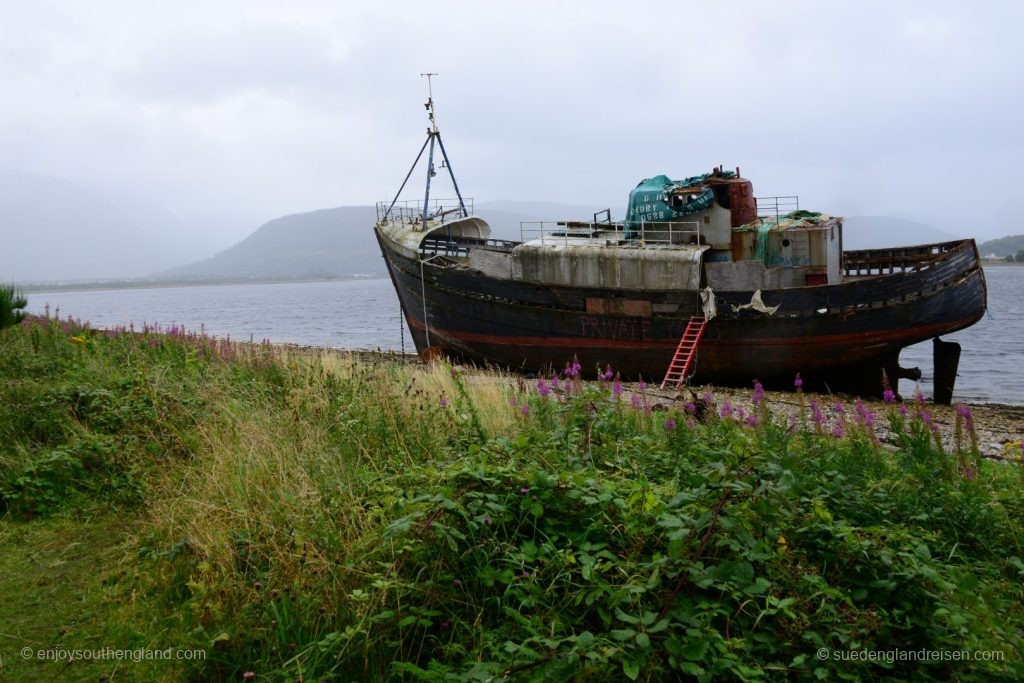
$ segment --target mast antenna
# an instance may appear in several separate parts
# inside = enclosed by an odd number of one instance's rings
[[[428,80],[428,100],[425,104],[430,125],[427,130],[427,139],[421,149],[394,199],[383,217],[387,219],[413,171],[417,165],[424,152],[428,150],[426,186],[421,218],[425,227],[429,219],[431,179],[436,175],[434,163],[434,154],[435,144],[440,149],[443,159],[441,167],[447,170],[452,182],[459,204],[459,212],[462,217],[468,217],[469,213],[458,186],[450,161],[445,150],[437,124],[432,93],[432,77],[440,74],[433,72],[419,74]]]

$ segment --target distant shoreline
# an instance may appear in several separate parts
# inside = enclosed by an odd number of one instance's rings
[[[387,278],[386,274],[374,274],[370,275],[308,278],[270,278],[201,280],[191,281],[147,281],[143,282],[103,281],[61,284],[38,284],[30,285],[14,284],[18,289],[27,294],[54,293],[76,291],[105,291],[123,289],[154,289],[184,287],[219,286],[246,284],[281,284],[371,280]]]

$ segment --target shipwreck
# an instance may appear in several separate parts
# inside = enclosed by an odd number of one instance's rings
[[[403,187],[428,149],[424,200],[387,202],[378,203],[375,232],[417,350],[424,357],[441,354],[457,360],[533,372],[559,369],[575,355],[586,372],[610,367],[624,378],[655,380],[668,387],[694,382],[748,387],[755,378],[767,386],[791,387],[798,372],[805,387],[875,396],[904,377],[920,378],[920,370],[899,367],[901,349],[929,339],[935,340],[935,402],[950,402],[961,348],[939,338],[977,322],[986,310],[986,285],[974,239],[869,250],[843,250],[843,218],[801,209],[798,196],[756,198],[751,181],[722,167],[677,181],[661,174],[644,180],[630,192],[626,217],[616,222],[607,209],[584,220],[521,225],[520,240],[492,239],[488,221],[474,213],[472,200],[462,196],[436,124],[432,97],[426,104],[431,126]],[[430,192],[438,154],[455,190],[454,200],[431,199]]]

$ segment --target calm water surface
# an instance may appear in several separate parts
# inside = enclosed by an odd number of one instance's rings
[[[41,292],[28,294],[30,312],[42,313],[48,303],[52,314],[58,306],[61,316],[71,315],[98,327],[147,323],[176,324],[218,336],[244,340],[253,339],[331,347],[401,350],[403,326],[397,299],[389,279],[157,288],[64,292]],[[980,323],[943,339],[959,342],[963,347],[955,395],[956,399],[971,402],[1024,403],[1024,267],[1007,266],[986,268],[989,311]],[[906,367],[920,367],[924,375],[919,385],[926,396],[931,395],[932,349],[931,341],[904,349],[900,363]],[[901,380],[901,392],[908,396],[914,389],[914,382]],[[412,351],[411,339],[405,332],[406,351]]]

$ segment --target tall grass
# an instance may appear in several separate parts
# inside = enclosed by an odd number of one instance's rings
[[[980,460],[966,407],[953,445],[936,440],[926,405],[891,405],[878,417],[866,405],[823,407],[812,401],[798,421],[776,416],[760,394],[741,406],[709,394],[694,403],[660,409],[642,389],[626,390],[609,373],[601,382],[582,382],[576,373],[538,381],[435,364],[423,368],[387,358],[213,340],[181,329],[96,331],[71,323],[36,318],[4,333],[0,347],[0,504],[8,517],[25,519],[69,509],[110,506],[137,517],[134,558],[143,588],[136,606],[167,645],[208,648],[209,658],[185,675],[227,680],[239,677],[444,680],[523,679],[886,677],[969,680],[1021,676],[1024,559],[1019,466]],[[816,657],[822,647],[830,652],[872,650],[999,651],[998,661],[853,661]],[[874,420],[887,421],[892,443],[881,442]]]

